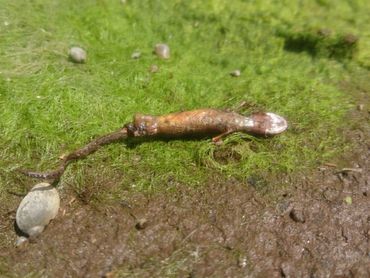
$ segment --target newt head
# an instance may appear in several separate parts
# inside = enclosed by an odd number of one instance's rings
[[[288,128],[288,124],[286,120],[282,117],[276,114],[269,112],[265,113],[259,113],[253,114],[249,117],[250,123],[252,123],[248,128],[247,132],[250,133],[257,135],[261,135],[270,136],[279,134],[283,132]]]

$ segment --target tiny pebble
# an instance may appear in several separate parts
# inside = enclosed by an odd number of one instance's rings
[[[134,52],[133,54],[132,52],[131,58],[134,59],[139,59],[141,56],[141,52]]]
[[[76,63],[82,63],[86,62],[87,56],[86,51],[79,47],[72,47],[69,52],[69,56],[72,61]]]
[[[345,203],[349,205],[353,204],[352,203],[352,197],[350,196],[348,196],[344,198]]]
[[[135,226],[136,229],[139,230],[145,229],[148,225],[148,221],[144,218],[140,219],[139,219]]]
[[[364,107],[364,104],[359,104],[357,107],[357,108],[359,111],[363,111]]]
[[[18,238],[17,236],[16,242],[16,246],[18,247],[22,245],[28,241],[28,238],[23,236],[19,236]]]
[[[154,53],[159,57],[163,59],[169,59],[170,57],[170,49],[168,45],[161,43],[160,44],[156,44],[154,49]]]
[[[154,64],[149,67],[149,72],[154,73],[158,72],[159,71],[159,67],[156,65]]]
[[[143,158],[139,155],[135,155],[132,157],[132,161],[135,163],[139,163],[142,159]]]
[[[45,227],[57,214],[59,209],[60,204],[60,200],[59,195],[56,189],[48,183],[39,183],[33,187],[29,193],[24,197],[19,206],[16,213],[16,222],[19,229],[23,232],[31,237],[41,234]]]
[[[295,222],[304,223],[305,221],[305,219],[303,211],[301,209],[297,209],[293,208],[290,212],[289,216],[290,216],[291,219]]]
[[[234,77],[239,77],[241,75],[241,71],[239,70],[235,70],[231,72],[230,75]]]
[[[243,256],[244,257],[239,257],[238,260],[238,266],[241,268],[245,268],[247,265],[247,257]]]

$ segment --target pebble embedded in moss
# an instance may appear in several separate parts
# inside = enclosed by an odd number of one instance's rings
[[[240,77],[241,73],[241,71],[237,69],[237,70],[232,71],[230,74],[232,77]]]
[[[169,59],[170,57],[170,49],[168,45],[166,44],[160,43],[155,45],[154,52],[159,58],[165,59]]]
[[[141,52],[135,51],[137,52],[133,52],[131,56],[132,59],[139,59],[141,56]]]
[[[72,47],[69,52],[69,56],[72,62],[77,63],[85,63],[87,58],[87,55],[85,50],[79,47]]]

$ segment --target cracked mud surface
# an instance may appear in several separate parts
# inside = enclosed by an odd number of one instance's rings
[[[150,196],[140,193],[127,192],[127,198],[120,203],[94,208],[81,202],[68,192],[63,192],[61,209],[58,216],[47,228],[40,238],[19,248],[14,248],[15,234],[13,225],[17,199],[1,212],[1,240],[7,243],[0,246],[0,255],[7,266],[4,271],[10,276],[21,277],[31,272],[37,277],[229,277],[370,277],[370,162],[369,113],[365,111],[355,117],[365,123],[355,130],[348,131],[347,137],[356,145],[351,154],[337,164],[353,169],[340,172],[342,166],[324,165],[309,175],[290,181],[290,186],[277,193],[277,201],[273,202],[245,183],[231,179],[222,183],[211,183],[199,188],[189,188],[180,185],[170,193],[159,193]]]

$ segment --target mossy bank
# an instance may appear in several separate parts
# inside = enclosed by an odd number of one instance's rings
[[[187,140],[159,141],[110,145],[68,169],[61,183],[72,188],[88,200],[117,199],[122,191],[133,187],[145,190],[170,189],[172,183],[180,183],[186,186],[200,185],[212,177],[243,179],[252,183],[256,178],[308,169],[346,150],[346,145],[337,130],[346,123],[345,114],[354,104],[350,93],[338,85],[342,82],[351,82],[353,76],[366,75],[369,69],[370,43],[368,28],[370,4],[364,1],[128,1],[124,5],[119,1],[0,1],[0,56],[2,62],[0,68],[0,193],[10,189],[27,190],[33,182],[14,173],[18,167],[45,170],[57,165],[59,156],[83,145],[95,137],[114,130],[131,120],[134,113],[161,114],[204,107],[234,109],[246,114],[259,110],[274,112],[287,117],[290,127],[286,133],[270,139],[255,138],[240,134],[231,135],[221,146],[213,145],[210,140],[191,141]],[[68,58],[68,50],[73,46],[81,47],[87,51],[86,64],[74,64]],[[157,43],[167,43],[171,49],[171,57],[167,60],[160,59],[151,52]],[[230,72],[237,69],[242,72],[238,78],[231,77]],[[137,60],[131,57],[134,52],[142,53]],[[150,71],[154,64],[159,68],[157,72]],[[89,190],[96,192],[91,197]]]

